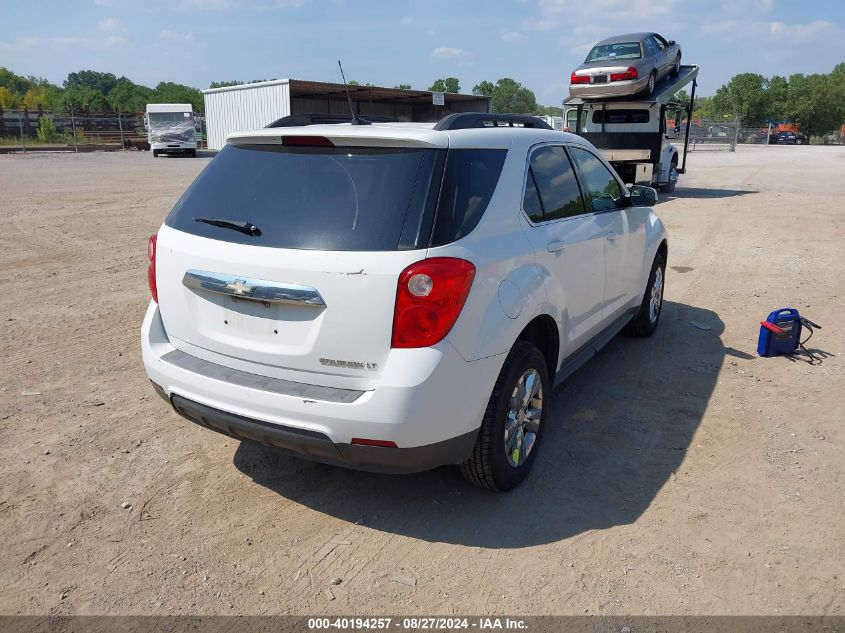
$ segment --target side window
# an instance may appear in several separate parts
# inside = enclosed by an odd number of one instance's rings
[[[660,40],[660,39],[654,36],[650,36],[649,38],[652,43],[652,44],[657,51],[662,51],[665,47],[665,45]]]
[[[451,149],[448,154],[432,237],[431,246],[438,246],[456,241],[473,230],[482,216],[497,186],[507,152],[499,149]]]
[[[523,203],[523,208],[527,215],[534,223],[538,223],[544,221],[544,216],[539,196],[531,170],[529,169],[526,181],[525,193]]]
[[[586,212],[578,183],[572,166],[562,146],[544,146],[531,153],[526,198],[525,209],[530,218],[532,211],[528,199],[532,189],[537,195],[542,212],[542,220],[553,220],[582,214]]]
[[[644,46],[646,50],[648,56],[654,56],[659,52],[659,48],[655,44],[652,37],[647,37],[644,42]]]
[[[594,155],[586,150],[575,147],[570,147],[572,154],[582,176],[592,202],[593,211],[598,212],[618,208],[624,196],[619,182],[607,167]]]

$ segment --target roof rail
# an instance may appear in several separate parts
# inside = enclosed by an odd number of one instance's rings
[[[454,113],[447,116],[437,122],[433,129],[440,131],[476,128],[521,127],[527,128],[552,130],[553,128],[539,118],[528,115],[482,113],[473,112]]]
[[[336,124],[349,123],[353,120],[350,114],[301,113],[283,117],[267,125],[266,128],[297,127],[302,126],[326,124]],[[399,119],[392,117],[368,115],[360,115],[359,118],[372,122],[399,122]]]

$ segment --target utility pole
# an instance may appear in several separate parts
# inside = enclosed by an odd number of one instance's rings
[[[27,112],[24,105],[21,105],[18,110],[19,114],[19,123],[23,153],[26,153],[25,135],[24,133],[23,120],[24,112]]]
[[[126,151],[126,146],[125,146],[121,114],[120,110],[118,108],[117,115],[118,113],[119,131],[120,129],[121,145],[122,151]]]
[[[78,147],[74,115],[73,106],[70,102],[70,109],[72,129],[74,144],[75,152],[78,153]]]

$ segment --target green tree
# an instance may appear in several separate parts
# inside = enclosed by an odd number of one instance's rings
[[[0,87],[5,87],[12,93],[20,95],[24,95],[31,85],[30,80],[25,77],[16,74],[10,70],[4,67],[0,67]]]
[[[229,81],[212,81],[209,86],[210,90],[211,89],[234,86],[243,85],[244,82],[235,80]]]
[[[69,73],[64,83],[65,88],[70,88],[74,87],[83,88],[88,88],[96,91],[105,97],[114,87],[118,80],[114,74],[110,73],[106,73],[90,70],[81,70],[81,71]]]
[[[53,143],[57,142],[63,138],[56,128],[51,117],[41,116],[39,120],[39,124],[37,130],[38,139],[43,143]]]
[[[535,94],[520,83],[511,78],[501,78],[494,84],[488,81],[482,81],[473,88],[473,94],[491,96],[492,100],[493,111],[497,113],[535,113],[538,109]]]
[[[195,112],[204,112],[204,103],[202,94],[198,89],[184,85],[172,82],[160,82],[156,87],[150,103],[190,103]]]
[[[9,109],[17,109],[21,102],[21,97],[6,86],[0,86],[0,108]]]
[[[124,112],[141,112],[145,111],[146,106],[153,98],[153,90],[149,87],[137,84],[125,77],[120,77],[117,81],[115,85],[108,94],[108,101],[112,110]]]
[[[411,84],[399,84],[394,86],[394,89],[405,90],[412,90],[412,88]]]
[[[431,87],[427,90],[431,92],[438,92],[451,93],[455,94],[460,93],[460,86],[459,79],[454,77],[448,77],[435,80]]]
[[[713,104],[717,115],[738,115],[742,125],[754,125],[764,123],[767,112],[766,90],[768,83],[767,79],[761,75],[753,73],[743,73],[733,77],[727,84],[719,88],[713,97]]]
[[[61,102],[57,109],[65,112],[69,111],[72,107],[74,111],[90,110],[91,111],[102,112],[110,109],[108,101],[105,95],[93,88],[86,86],[75,86],[64,89]]]

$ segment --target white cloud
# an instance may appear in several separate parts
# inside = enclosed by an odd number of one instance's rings
[[[831,22],[823,20],[818,20],[804,24],[786,23],[778,21],[742,23],[736,20],[730,19],[702,25],[700,31],[718,36],[727,41],[735,41],[744,40],[752,43],[768,40],[781,42],[786,41],[796,45],[825,38],[832,40],[845,35],[845,31],[839,26]]]
[[[765,11],[769,11],[773,9],[774,5],[774,0],[758,0],[758,4],[761,10]]]
[[[439,47],[433,50],[431,54],[433,58],[446,59],[465,56],[467,53],[463,48]]]
[[[98,22],[98,29],[101,31],[113,31],[117,30],[120,26],[120,21],[115,18],[108,18],[102,20]]]
[[[502,34],[501,39],[507,42],[516,42],[525,39],[524,34],[516,31],[510,31]]]
[[[413,23],[415,19],[411,16],[403,16],[400,21],[402,25],[409,25]]]
[[[181,33],[168,30],[163,30],[158,34],[158,39],[164,42],[166,42],[194,48],[203,48],[207,45],[205,42],[197,40],[192,33]]]
[[[109,50],[126,43],[124,38],[114,35],[103,38],[96,38],[77,36],[54,37],[50,36],[23,36],[12,42],[0,42],[0,49],[25,51],[42,50],[48,50],[58,54],[66,54],[74,50],[97,51]]]
[[[171,9],[175,8],[185,10],[222,10],[239,8],[244,9],[254,9],[259,10],[297,8],[303,5],[305,0],[172,0],[147,0],[147,4],[156,7]],[[97,6],[107,7],[128,6],[134,3],[134,0],[93,0]]]
[[[638,22],[642,23],[660,16],[664,16],[674,11],[678,5],[678,0],[592,0],[585,2],[578,0],[538,0],[539,16],[529,17],[522,24],[523,29],[541,31],[567,27],[577,24],[583,24],[585,20],[598,20],[602,23],[631,23],[631,16],[636,16]]]
[[[798,24],[792,23],[788,24],[781,22],[772,22],[768,23],[769,33],[781,37],[785,37],[790,41],[794,41],[802,42],[826,36],[832,36],[842,31],[839,26],[831,22],[823,20],[817,20],[806,24]]]

